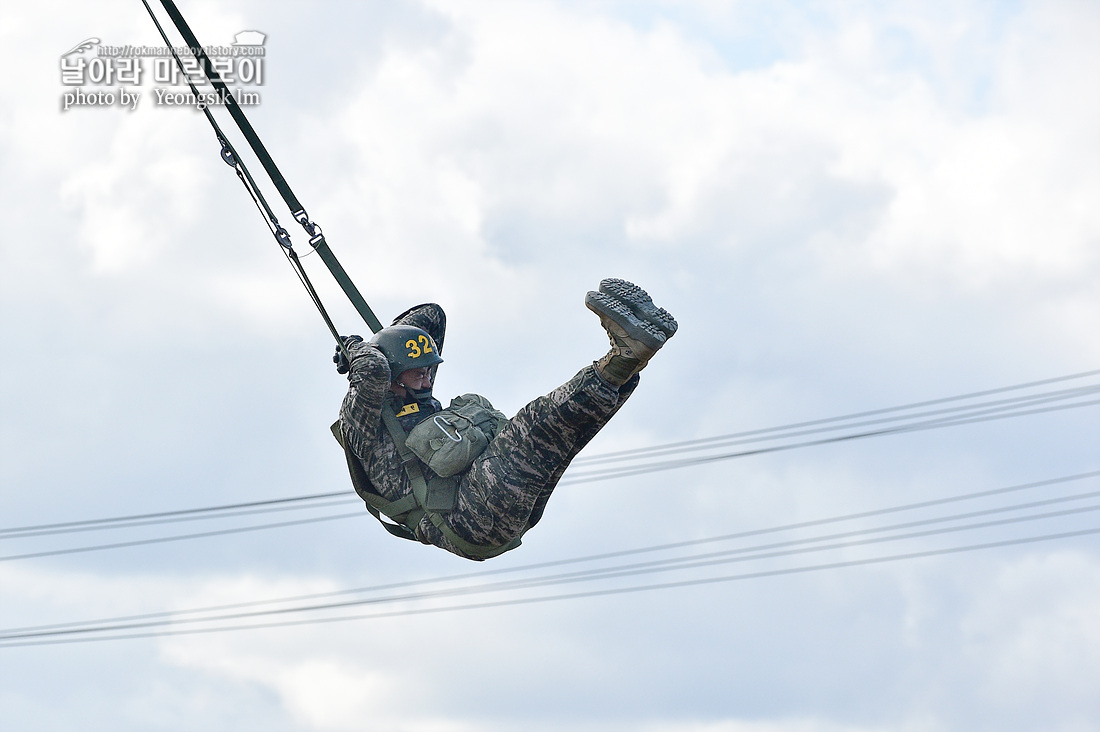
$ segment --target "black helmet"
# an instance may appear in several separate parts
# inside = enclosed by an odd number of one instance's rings
[[[423,329],[408,325],[394,325],[382,329],[371,338],[370,343],[376,346],[386,357],[390,367],[391,377],[395,379],[406,370],[433,366],[443,362],[434,339]]]

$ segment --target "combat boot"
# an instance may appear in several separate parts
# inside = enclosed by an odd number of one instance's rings
[[[612,296],[627,306],[638,319],[647,321],[658,328],[665,336],[666,340],[674,335],[678,327],[677,321],[668,311],[655,305],[647,292],[631,282],[616,278],[608,278],[601,281],[599,288],[599,292]]]
[[[650,297],[643,289],[623,280],[605,280],[600,286],[613,281],[616,294],[608,292],[588,292],[585,299],[586,307],[599,315],[602,325],[608,334],[611,345],[609,352],[594,365],[603,379],[616,387],[623,385],[644,368],[652,357],[675,331],[676,323],[666,311],[660,308],[660,326],[642,315],[649,309],[655,311],[654,320],[658,319]]]

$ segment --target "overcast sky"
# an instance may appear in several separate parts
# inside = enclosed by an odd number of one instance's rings
[[[201,42],[228,46],[242,30],[266,33],[260,103],[246,111],[295,191],[383,322],[425,300],[442,304],[450,322],[436,396],[478,391],[510,415],[604,353],[606,338],[582,297],[608,275],[637,281],[680,320],[681,330],[644,373],[639,390],[583,455],[719,436],[1100,370],[1100,92],[1100,6],[1088,0],[907,2],[606,1],[317,3],[179,0]],[[379,617],[249,630],[0,649],[0,729],[435,731],[590,729],[694,732],[1069,731],[1100,727],[1100,537],[1038,538],[1097,529],[1096,475],[926,508],[677,549],[677,557],[800,540],[970,512],[976,517],[922,525],[926,535],[831,549],[507,592],[351,607],[292,618]],[[342,455],[328,431],[347,383],[331,365],[332,340],[196,109],[158,104],[151,58],[141,84],[87,84],[85,91],[141,93],[134,110],[66,104],[60,58],[76,46],[160,44],[139,1],[95,3],[7,3],[0,11],[0,196],[6,212],[0,259],[0,529],[351,491]],[[481,565],[387,535],[350,495],[334,507],[237,519],[36,537],[0,535],[0,630],[332,592],[495,570],[754,531],[1080,475],[1100,468],[1100,412],[1081,402],[1041,402],[1025,416],[792,449],[601,481],[585,480],[578,463],[520,549]],[[20,560],[18,555],[347,513],[319,523]],[[304,259],[341,331],[368,333],[313,255]],[[987,400],[1077,388],[1086,400],[1100,382],[1097,375],[988,396]],[[589,568],[588,563],[476,578],[477,583]],[[269,185],[265,191],[304,253],[306,242]],[[963,525],[1028,515],[1032,520],[964,530]],[[645,562],[670,555],[652,552],[603,562]],[[224,109],[218,120],[247,149]]]

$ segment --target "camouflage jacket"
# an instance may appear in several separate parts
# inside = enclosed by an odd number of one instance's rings
[[[389,390],[392,377],[386,358],[376,347],[364,342],[356,342],[349,345],[350,365],[349,388],[341,407],[339,425],[343,443],[350,456],[358,459],[369,481],[369,486],[356,485],[356,491],[371,490],[391,502],[412,494],[412,488],[392,438],[381,419],[383,408],[400,413],[403,401]],[[395,319],[394,324],[414,325],[427,331],[442,350],[446,327],[446,316],[440,306],[430,303],[413,307]],[[416,528],[416,536],[421,542],[439,545],[453,551],[436,527],[425,517]],[[398,417],[406,432],[418,421],[441,408],[439,402],[433,399],[430,403],[421,403],[419,416]],[[430,477],[432,471],[423,465],[424,477]]]

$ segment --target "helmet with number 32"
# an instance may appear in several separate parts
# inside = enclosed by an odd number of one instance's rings
[[[410,369],[433,366],[443,362],[434,339],[423,329],[408,325],[394,325],[382,329],[371,338],[370,343],[376,346],[386,357],[390,367],[391,375],[394,379],[403,372]]]

